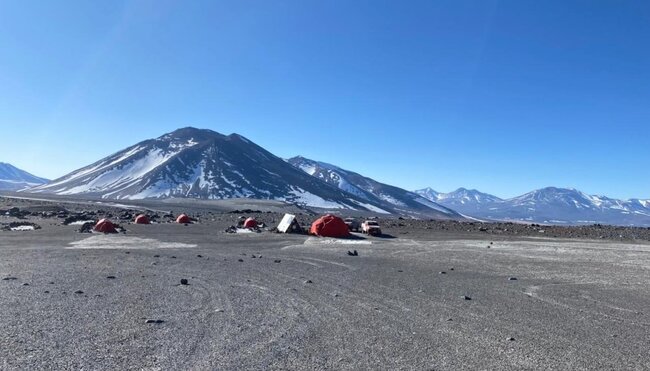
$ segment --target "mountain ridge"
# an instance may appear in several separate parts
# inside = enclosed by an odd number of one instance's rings
[[[603,196],[590,195],[573,188],[564,188],[548,186],[508,199],[501,199],[495,196],[475,191],[482,195],[481,199],[466,198],[464,203],[457,202],[458,197],[444,197],[450,194],[458,194],[460,189],[448,194],[440,193],[430,188],[426,188],[414,191],[424,197],[433,197],[434,201],[446,206],[451,207],[463,214],[474,217],[493,220],[511,220],[542,223],[571,225],[576,224],[609,224],[639,226],[650,226],[650,200],[634,199],[620,200]]]

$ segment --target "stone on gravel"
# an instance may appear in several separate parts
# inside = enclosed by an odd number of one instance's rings
[[[109,279],[114,279],[117,277],[110,275],[105,278]]]
[[[187,279],[184,278],[180,280],[181,285],[187,285],[189,284]]]
[[[8,281],[13,280],[17,280],[17,278],[16,277],[8,276],[10,277],[6,277],[1,280]]]
[[[244,260],[240,258],[239,260],[238,258],[238,262],[243,262]]]
[[[29,283],[23,283],[22,286],[29,286]]]
[[[514,337],[510,337],[506,339],[509,341],[515,341],[515,338]]]
[[[148,319],[144,322],[147,324],[158,324],[166,322],[164,320],[156,319]]]
[[[446,274],[446,272],[444,271],[440,271],[439,274]]]
[[[314,282],[311,280],[307,280],[303,283],[308,284],[310,284]]]
[[[465,300],[472,300],[472,298],[468,296],[464,295],[460,297],[463,298]]]
[[[276,259],[275,258],[274,263],[281,263],[281,260],[280,259]]]
[[[73,293],[77,294],[81,294],[85,293],[81,290],[78,290]]]
[[[509,277],[508,280],[510,281],[514,281],[518,279],[515,277]]]

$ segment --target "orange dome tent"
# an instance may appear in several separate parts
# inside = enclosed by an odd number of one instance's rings
[[[117,231],[113,223],[109,220],[104,218],[104,219],[99,220],[96,224],[94,228],[95,231],[103,233],[117,233]]]
[[[334,238],[349,237],[350,235],[348,227],[342,219],[333,215],[329,214],[321,217],[312,223],[310,230],[310,234],[311,234],[323,237],[336,237]]]
[[[150,220],[147,216],[143,214],[139,214],[135,219],[134,222],[137,224],[150,224]]]
[[[188,215],[184,214],[181,214],[177,217],[176,222],[180,224],[187,224],[191,223],[191,220]]]
[[[244,228],[256,228],[258,224],[256,220],[253,218],[250,217],[245,220],[244,225],[243,223]]]

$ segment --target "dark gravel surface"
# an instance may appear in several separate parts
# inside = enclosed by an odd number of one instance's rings
[[[200,222],[186,226],[170,223],[137,225],[121,222],[127,233],[108,235],[78,233],[79,226],[61,224],[63,217],[27,215],[25,220],[43,227],[33,231],[0,231],[0,369],[409,369],[645,369],[650,362],[647,346],[650,342],[650,244],[632,238],[608,237],[600,241],[553,237],[546,226],[544,234],[526,226],[513,225],[521,234],[498,233],[496,226],[450,222],[380,220],[386,234],[383,238],[359,237],[346,241],[270,233],[227,234],[222,231],[242,214],[195,210],[186,210]],[[64,205],[68,213],[91,211],[87,205]],[[281,214],[257,213],[257,218],[270,224]],[[31,207],[35,202],[16,205],[6,200],[4,206]],[[119,208],[103,210],[114,215],[125,212]],[[3,216],[2,223],[20,220]],[[346,254],[357,249],[358,257]],[[311,221],[305,213],[302,222]]]

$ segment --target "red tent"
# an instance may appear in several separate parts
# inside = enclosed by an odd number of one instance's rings
[[[117,233],[117,230],[116,230],[114,225],[110,220],[106,219],[100,219],[96,224],[94,228],[95,231],[105,233]]]
[[[310,234],[311,234],[323,237],[336,237],[334,238],[349,237],[350,235],[348,227],[342,219],[336,216],[329,214],[321,217],[312,223],[310,230]]]
[[[177,217],[176,222],[182,224],[187,224],[191,223],[189,216],[183,213],[184,214],[181,214]]]
[[[150,224],[150,220],[147,216],[143,214],[139,214],[135,219],[134,222],[137,224]]]
[[[258,223],[257,222],[254,218],[253,218],[250,217],[245,220],[244,225],[243,223],[244,228],[256,228]]]

